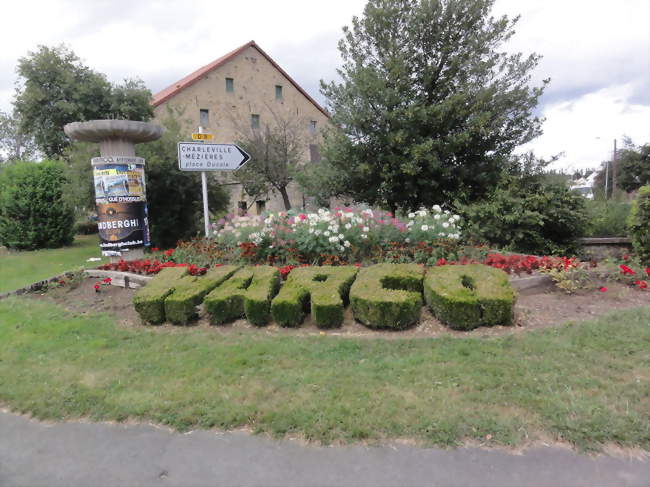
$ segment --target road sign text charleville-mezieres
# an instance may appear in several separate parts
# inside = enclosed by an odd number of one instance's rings
[[[211,144],[191,142],[178,142],[178,155],[179,169],[183,171],[204,171],[227,170],[236,170],[243,166],[251,157],[235,144]]]

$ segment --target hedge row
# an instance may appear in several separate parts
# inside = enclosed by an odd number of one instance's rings
[[[280,290],[281,279],[278,270],[267,266],[238,268],[233,265],[211,269],[204,277],[186,276],[186,268],[166,268],[134,297],[135,308],[146,323],[160,323],[166,320],[179,324],[185,324],[197,316],[196,307],[202,300],[213,324],[221,324],[245,317],[252,323],[259,326],[267,324],[271,318],[281,326],[299,326],[309,311],[318,327],[329,328],[341,326],[345,307],[349,301],[355,319],[368,327],[382,329],[401,329],[411,326],[419,320],[424,298],[435,316],[454,329],[469,330],[477,327],[512,323],[515,293],[505,272],[485,265],[443,266],[430,269],[426,277],[424,268],[415,264],[379,264],[360,270],[353,266],[340,266],[306,267],[293,270]]]
[[[463,330],[470,330],[480,326],[507,325],[512,323],[515,294],[506,273],[498,269],[479,264],[458,266],[443,266],[430,269],[424,281],[424,295],[427,303],[436,317],[454,329]]]
[[[331,266],[323,266],[321,267],[306,267],[294,269],[289,276],[278,296],[273,300],[271,310],[274,321],[282,326],[299,326],[303,321],[306,313],[311,307],[311,315],[319,328],[330,328],[342,326],[344,309],[348,301],[349,291],[357,273],[357,268],[350,266],[335,267]]]
[[[275,267],[265,266],[258,267],[247,267],[238,271],[230,278],[207,295],[204,301],[205,307],[213,324],[223,324],[245,316],[249,322],[259,326],[267,324],[270,319],[270,308],[271,300],[279,290],[281,280],[279,271]]]

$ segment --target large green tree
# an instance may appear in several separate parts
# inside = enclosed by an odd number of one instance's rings
[[[634,146],[631,140],[627,139],[625,147],[618,155],[616,166],[618,186],[628,192],[636,191],[642,186],[650,184],[650,142],[638,147]]]
[[[127,80],[121,85],[112,85],[104,75],[93,70],[83,64],[76,54],[62,44],[57,47],[40,46],[34,51],[19,60],[17,70],[20,80],[14,104],[22,132],[33,136],[38,147],[47,157],[60,157],[71,142],[63,131],[63,126],[69,122],[109,118],[123,118],[139,120],[148,120],[154,115],[150,103],[151,94],[140,80]]]
[[[410,208],[437,203],[450,198],[468,201],[481,197],[496,185],[502,167],[515,148],[541,134],[541,121],[533,113],[547,80],[538,87],[530,86],[530,73],[537,64],[540,56],[503,52],[503,44],[512,36],[517,19],[490,17],[493,0],[369,0],[361,17],[354,17],[350,28],[344,28],[344,36],[338,45],[344,63],[339,70],[341,81],[322,85],[322,92],[327,97],[335,129],[327,134],[324,152],[326,163],[346,177],[340,178],[335,193],[352,195],[356,200],[393,208]]]

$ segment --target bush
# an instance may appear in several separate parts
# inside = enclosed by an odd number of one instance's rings
[[[66,182],[63,164],[56,162],[48,161],[40,163],[19,162],[8,167],[0,173],[0,243],[10,248],[30,250],[42,248],[55,248],[70,244],[74,237],[74,210],[64,201],[64,190]]]
[[[620,202],[600,200],[586,200],[586,205],[588,220],[588,228],[585,236],[592,237],[618,237],[627,235],[627,220],[629,216],[631,205],[625,202]]]
[[[385,328],[400,329],[405,328],[417,322],[420,316],[422,304],[422,281],[424,272],[423,268],[415,264],[378,264],[361,270],[350,291],[350,301],[355,319],[372,328]]]
[[[165,322],[165,309],[164,304],[165,298],[173,292],[175,287],[187,273],[188,267],[168,267],[163,269],[145,286],[139,289],[134,296],[133,303],[136,311],[144,323],[159,324]]]
[[[353,266],[343,266],[337,267],[323,266],[321,267],[305,267],[294,269],[289,275],[287,281],[278,295],[272,302],[271,311],[274,321],[282,326],[299,326],[302,322],[311,301],[311,314],[319,328],[330,328],[342,326],[344,309],[348,301],[349,291],[357,273],[357,268]]]
[[[233,275],[238,270],[237,266],[228,265],[212,268],[203,276],[197,276],[187,275],[177,282],[172,293],[164,299],[164,303],[165,315],[167,320],[175,324],[186,324],[197,316],[196,308],[202,301],[205,295],[221,284]]]
[[[270,306],[272,298],[277,294],[280,286],[280,273],[276,268],[265,266],[253,267],[249,266],[239,270],[229,279],[212,291],[205,297],[204,304],[206,309],[210,315],[212,324],[223,324],[245,316],[249,322],[259,326],[267,324],[270,318]]]
[[[427,303],[436,317],[453,328],[459,330],[470,330],[480,326],[507,325],[512,323],[515,294],[507,275],[504,271],[479,264],[471,264],[462,266],[441,266],[430,269],[424,281],[424,295]]]
[[[629,232],[636,254],[643,265],[650,265],[650,185],[640,187],[639,193],[637,198],[633,203],[629,219]]]
[[[483,242],[518,252],[542,255],[569,255],[575,253],[578,247],[577,239],[583,236],[587,228],[587,221],[584,198],[568,189],[564,184],[539,182],[527,184],[515,184],[497,189],[487,200],[460,208],[466,219],[466,227],[465,236],[472,240]]]

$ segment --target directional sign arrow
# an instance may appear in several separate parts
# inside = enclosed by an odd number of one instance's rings
[[[195,142],[178,142],[178,159],[179,169],[183,171],[233,171],[241,168],[244,164],[250,160],[250,155],[234,144],[214,144]]]

